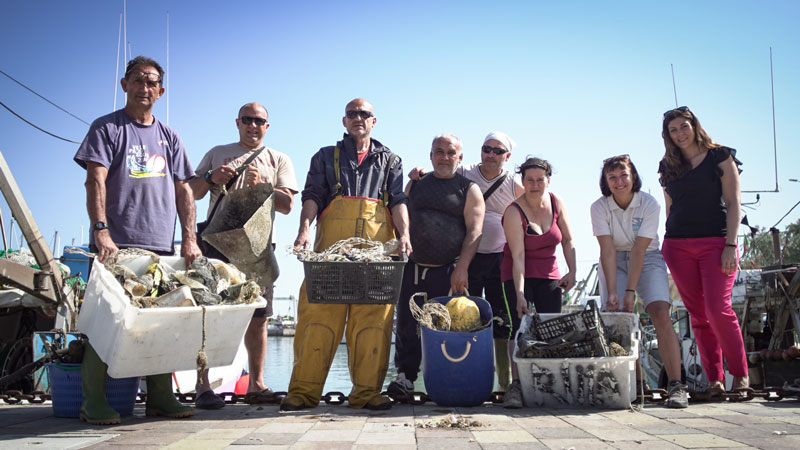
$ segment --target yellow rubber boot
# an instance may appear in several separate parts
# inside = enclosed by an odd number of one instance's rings
[[[80,411],[80,419],[90,424],[99,425],[119,424],[121,422],[120,415],[108,403],[105,394],[105,386],[107,374],[107,365],[103,362],[89,343],[85,344],[81,370],[82,404]]]
[[[281,410],[291,411],[318,406],[327,375],[342,337],[348,314],[348,304],[309,304],[304,281],[300,290],[298,302],[298,319],[294,341],[294,364],[287,396],[281,401]]]
[[[352,304],[349,310],[346,335],[348,352],[348,363],[353,386],[348,398],[348,405],[353,408],[365,408],[373,410],[383,410],[390,409],[392,404],[389,398],[380,395],[388,368],[389,362],[394,305],[388,304]]]
[[[170,372],[165,374],[146,376],[147,387],[146,416],[162,416],[170,418],[182,418],[194,416],[194,411],[192,407],[181,404],[175,397],[172,387],[172,380]]]
[[[495,365],[499,388],[500,391],[505,392],[510,384],[511,378],[510,363],[507,349],[509,340],[501,338],[495,338],[494,343]]]

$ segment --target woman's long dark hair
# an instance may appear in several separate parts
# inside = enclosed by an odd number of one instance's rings
[[[660,175],[659,181],[662,185],[679,178],[691,169],[690,163],[683,155],[680,149],[671,139],[668,128],[670,122],[676,118],[687,118],[694,129],[696,142],[700,148],[707,150],[711,148],[720,147],[711,138],[701,125],[699,121],[692,111],[687,107],[684,106],[667,111],[663,116],[662,131],[662,137],[664,141],[665,149],[665,154],[661,161],[659,169]]]

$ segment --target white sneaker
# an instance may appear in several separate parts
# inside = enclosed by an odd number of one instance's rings
[[[503,400],[503,404],[504,408],[517,409],[523,407],[523,400],[521,386],[519,380],[514,380],[508,387],[504,394]]]

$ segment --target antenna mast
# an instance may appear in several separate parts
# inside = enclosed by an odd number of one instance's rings
[[[118,32],[118,41],[115,70],[114,91],[114,96],[113,111],[116,111],[117,98],[117,94],[119,89],[118,85],[119,75],[118,77],[120,63],[119,58],[120,48],[120,44],[122,29],[122,13],[120,13],[120,20]]]
[[[670,66],[671,70],[673,87],[674,95],[675,107],[678,108],[678,104],[676,86],[673,64],[671,62]]]
[[[771,89],[772,116],[773,126],[773,150],[774,160],[775,182],[775,189],[766,191],[762,190],[747,191],[743,190],[742,193],[758,193],[762,192],[769,193],[779,193],[778,182],[777,148],[776,129],[775,109],[774,90],[773,61],[772,54],[772,47],[770,47],[770,67]]]

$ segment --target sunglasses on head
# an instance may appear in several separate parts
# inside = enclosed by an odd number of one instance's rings
[[[686,106],[683,106],[668,110],[662,115],[665,117],[674,111],[684,112],[688,111],[690,112],[689,108]]]
[[[131,70],[125,77],[131,82],[137,83],[141,83],[145,84],[150,87],[155,87],[159,85],[161,81],[160,75],[156,73],[140,71],[141,70]]]
[[[611,161],[619,159],[619,160],[626,159],[630,160],[630,155],[628,154],[624,154],[620,155],[614,156],[604,159],[603,162],[604,165]]]
[[[346,111],[346,117],[349,119],[353,119],[357,117],[359,117],[364,120],[373,117],[373,113],[369,111],[361,110],[348,110],[350,111]]]
[[[483,145],[481,148],[482,152],[487,154],[491,152],[492,152],[496,155],[502,155],[508,152],[508,150],[504,149],[505,148],[486,146],[488,145]]]
[[[267,119],[258,117],[247,116],[243,116],[238,119],[245,125],[250,125],[254,123],[258,126],[263,126],[267,123]]]

